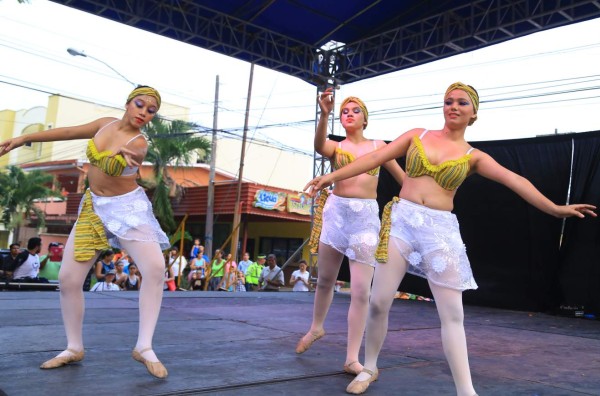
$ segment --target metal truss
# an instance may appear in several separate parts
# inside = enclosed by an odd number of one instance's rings
[[[479,0],[409,24],[390,30],[372,37],[349,44],[343,50],[347,62],[337,78],[347,83],[423,64],[540,31],[589,19],[600,17],[600,1],[557,1],[537,0],[499,1]]]
[[[457,5],[439,13],[407,22],[402,17],[392,16],[393,28],[381,32],[371,26],[372,35],[346,44],[341,51],[344,61],[338,74],[338,82],[348,83],[423,64],[439,59],[466,52],[543,30],[600,17],[600,0],[480,0],[468,2],[464,1],[448,2]],[[274,3],[270,1],[247,3],[246,7],[254,7],[250,18],[245,19],[227,14],[190,0],[53,0],[59,3],[119,22],[246,61],[294,76],[318,86],[322,82],[315,78],[316,72],[313,58],[318,46],[335,39],[337,28],[331,31],[317,43],[306,43],[255,23],[256,17]],[[377,7],[372,4],[364,7]]]

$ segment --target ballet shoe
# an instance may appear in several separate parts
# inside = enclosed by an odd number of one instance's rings
[[[40,367],[42,369],[52,369],[56,368],[61,367],[70,363],[82,361],[84,357],[84,351],[77,351],[70,349],[65,350],[71,353],[70,355],[64,356],[58,356],[51,359],[43,363]]]
[[[355,364],[361,364],[357,361],[353,361],[345,365],[344,363],[344,365],[343,369],[345,373],[356,375],[360,374],[361,370],[357,370],[352,368]]]
[[[152,349],[153,348],[146,348],[139,352],[135,349],[133,349],[132,354],[133,359],[144,364],[150,374],[157,378],[163,379],[168,376],[168,372],[164,365],[160,361],[156,362],[151,362],[146,359],[142,356],[143,353]]]
[[[298,343],[295,350],[297,354],[301,354],[308,350],[312,345],[314,342],[321,338],[325,335],[325,331],[324,330],[319,333],[314,333],[309,331],[306,335],[301,338]],[[308,340],[304,339],[308,336]]]
[[[363,368],[361,372],[364,372],[371,375],[367,380],[360,381],[355,378],[346,388],[346,392],[352,394],[361,394],[365,392],[371,383],[378,379],[378,370],[375,370],[375,372],[365,368]]]

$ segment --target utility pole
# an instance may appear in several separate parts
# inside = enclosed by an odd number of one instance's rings
[[[251,63],[248,91],[244,125],[239,169],[237,190],[234,213],[233,229],[233,233],[230,251],[232,255],[233,260],[237,262],[237,247],[239,239],[239,225],[241,221],[241,210],[240,206],[241,202],[241,192],[243,176],[243,171],[245,155],[245,151],[247,135],[249,118],[250,104],[252,88],[254,65],[254,63]]]
[[[216,79],[214,106],[213,127],[211,149],[210,170],[208,188],[207,205],[205,231],[205,253],[211,258],[213,254],[212,246],[213,238],[213,225],[214,203],[215,173],[216,161],[217,139],[218,100],[219,94],[219,77],[217,74]]]

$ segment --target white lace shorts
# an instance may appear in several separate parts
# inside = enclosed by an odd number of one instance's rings
[[[327,199],[323,211],[323,224],[320,238],[320,242],[328,245],[345,255],[351,260],[376,267],[375,253],[378,243],[380,225],[378,205],[376,199],[365,199],[341,197],[331,194]]]
[[[474,279],[463,241],[460,234],[458,221],[455,215],[448,211],[437,210],[405,200],[401,200],[392,207],[391,220],[390,241],[389,248],[395,247],[408,262],[408,272],[427,279],[435,284],[445,287],[458,290],[477,289],[477,285]]]
[[[123,248],[118,240],[128,240],[156,242],[160,245],[161,250],[169,249],[170,245],[169,241],[166,235],[162,230],[155,217],[152,210],[152,205],[144,191],[140,186],[138,188],[128,193],[121,195],[108,197],[96,195],[90,191],[92,199],[93,207],[94,212],[99,216],[104,226],[107,238],[110,245],[115,248]]]

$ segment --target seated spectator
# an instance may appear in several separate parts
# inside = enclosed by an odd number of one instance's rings
[[[10,250],[9,254],[3,260],[1,264],[0,273],[1,271],[0,278],[7,280],[12,280],[12,272],[11,268],[16,268],[15,261],[17,257],[21,251],[20,244],[14,243],[9,246]]]
[[[298,261],[299,269],[293,272],[290,279],[290,283],[293,287],[294,292],[298,291],[305,292],[310,291],[310,287],[309,278],[310,274],[307,270],[307,264],[305,260]]]
[[[129,272],[124,283],[124,290],[130,291],[135,290],[139,290],[141,286],[141,279],[138,275],[138,269],[136,263],[131,263],[129,266]]]
[[[98,282],[92,287],[90,291],[93,292],[97,291],[101,292],[106,291],[120,291],[121,289],[114,283],[116,272],[114,269],[108,271],[104,274],[103,281]]]
[[[41,264],[38,253],[41,251],[41,238],[37,237],[33,237],[29,239],[27,249],[19,254],[14,261],[14,268],[9,268],[9,272],[12,272],[13,281],[23,282],[48,283],[47,279],[38,277]]]
[[[190,274],[189,285],[188,290],[203,290],[203,279],[201,279],[201,275],[202,276],[200,271],[192,271]]]
[[[124,265],[123,261],[120,260],[115,263],[115,273],[116,271],[114,283],[118,286],[123,290],[124,290],[125,286],[125,282],[127,278],[128,275],[124,272]]]
[[[48,253],[40,258],[40,268],[39,277],[48,279],[50,281],[58,281],[58,276],[62,260],[64,249],[64,244],[56,242],[51,242],[48,247]]]

